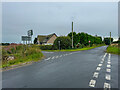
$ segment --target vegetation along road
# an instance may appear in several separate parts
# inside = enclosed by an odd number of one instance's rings
[[[40,62],[36,63],[34,63],[31,65],[18,68],[6,71],[3,72],[3,78],[2,80],[3,84],[3,88],[104,88],[118,88],[118,55],[107,53],[105,51],[107,47],[108,46],[103,46],[88,50],[83,51],[65,52],[52,52],[42,51],[42,52],[46,57],[45,59]]]

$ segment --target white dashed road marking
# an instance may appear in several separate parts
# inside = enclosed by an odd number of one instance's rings
[[[104,88],[111,88],[111,87],[109,83],[104,83]]]
[[[109,61],[106,63],[111,64],[111,62]]]
[[[58,58],[58,56],[55,57]]]
[[[50,59],[54,59],[55,57],[54,56]]]
[[[46,59],[45,60],[45,61],[49,60],[51,57],[50,57]]]
[[[62,57],[62,55],[59,56]]]
[[[101,64],[97,65],[100,67],[103,65]]]
[[[104,61],[99,62],[102,64],[103,62]]]
[[[107,68],[110,68],[111,66],[112,65],[107,65]]]
[[[107,73],[105,79],[107,80],[111,80],[111,76],[108,74]]]
[[[96,70],[99,71],[102,69],[99,67],[98,66]]]
[[[97,80],[91,80],[89,84],[90,87],[95,87],[96,81]]]
[[[108,59],[108,62],[110,62],[110,59]]]
[[[111,72],[111,69],[106,69],[106,72]]]
[[[93,77],[98,78],[99,73],[97,72],[95,72],[93,76]]]

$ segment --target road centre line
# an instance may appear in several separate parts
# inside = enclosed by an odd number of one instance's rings
[[[97,80],[91,80],[89,83],[90,88],[91,87],[95,87],[96,81]]]

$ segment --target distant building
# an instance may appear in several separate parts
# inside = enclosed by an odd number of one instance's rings
[[[57,36],[54,32],[53,34],[47,35],[38,35],[37,38],[37,43],[43,45],[53,45],[54,42],[57,37]]]

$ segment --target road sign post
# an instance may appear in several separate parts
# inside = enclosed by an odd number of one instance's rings
[[[28,36],[31,37],[31,43],[32,45],[32,40],[33,30],[29,30],[28,32]]]
[[[89,46],[90,48],[90,43],[91,41],[89,39]]]

